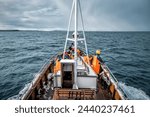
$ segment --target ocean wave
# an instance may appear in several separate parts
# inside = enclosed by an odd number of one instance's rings
[[[23,95],[28,89],[28,88],[30,85],[30,83],[29,83],[24,86],[24,87],[18,94],[8,98],[7,100],[20,100]]]
[[[14,48],[8,47],[10,48],[5,47],[7,48],[3,48],[1,51],[1,53],[12,52],[12,51],[16,51],[16,49]]]
[[[125,83],[119,82],[118,85],[122,88],[120,89],[124,89],[123,90],[128,97],[129,100],[150,100],[150,98],[145,92],[140,89],[138,89],[134,87],[126,85]]]
[[[42,49],[42,47],[38,46],[30,46],[22,48],[28,51],[32,51],[37,50],[35,51]]]
[[[27,64],[32,63],[34,63],[38,61],[42,61],[44,59],[42,57],[34,56],[27,56],[29,57],[19,58],[19,60],[16,60],[13,62],[18,63],[22,63],[20,64],[25,63],[29,63]]]

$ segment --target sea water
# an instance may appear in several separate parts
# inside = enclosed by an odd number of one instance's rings
[[[58,53],[58,52],[62,52],[65,43],[66,31],[0,31],[0,99],[12,99],[16,99],[23,93],[25,89],[33,79],[33,77],[40,69],[44,63],[48,61],[50,57]],[[94,54],[96,49],[101,49],[101,56],[119,82],[119,84],[130,97],[130,99],[149,99],[150,93],[150,36],[150,32],[86,32],[88,50],[90,54]]]

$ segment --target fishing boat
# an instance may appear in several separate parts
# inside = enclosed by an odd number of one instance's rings
[[[85,34],[80,2],[79,0],[73,0],[71,12],[69,20],[69,24],[65,43],[64,48],[61,53],[57,54],[51,58],[50,58],[49,62],[45,64],[43,68],[35,75],[35,77],[30,84],[24,93],[21,97],[22,100],[123,100],[128,99],[128,97],[124,92],[120,86],[119,88],[118,82],[117,80],[108,67],[103,61],[104,60],[100,57],[101,51],[102,50],[96,50],[96,53],[92,55],[89,55],[87,45],[86,38]],[[73,20],[74,27],[73,31],[70,31],[70,27],[72,22],[72,18]],[[79,16],[81,22],[80,22],[82,29],[83,30],[78,30],[79,26],[78,27],[79,21]],[[83,47],[81,50],[80,46],[81,48],[80,43],[82,43]]]

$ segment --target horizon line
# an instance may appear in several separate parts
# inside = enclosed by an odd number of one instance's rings
[[[58,31],[68,31],[64,29],[57,29],[49,30],[39,29],[41,30],[35,29],[0,29],[0,31],[41,31],[45,32]],[[85,32],[150,32],[150,30],[142,30],[144,31],[136,30],[125,30],[127,31],[123,30],[122,31],[120,30],[102,30],[104,31],[100,30],[85,30]],[[74,30],[70,30],[71,32]],[[83,30],[78,30],[81,31]]]

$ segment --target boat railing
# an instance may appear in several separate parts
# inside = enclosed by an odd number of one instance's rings
[[[89,68],[87,64],[83,59],[84,58],[79,57],[84,65],[85,69],[85,72],[86,70],[88,74],[89,72]]]
[[[49,58],[41,68],[38,73],[41,73],[45,68],[53,59],[56,55],[52,55],[54,56],[50,57],[50,60]]]
[[[115,82],[116,83],[118,83],[118,81],[111,71],[105,63],[106,70],[107,69],[108,70],[112,78]]]
[[[45,69],[52,61],[57,55],[58,54],[54,55],[51,57],[49,58],[51,59],[47,59],[49,60],[45,62],[45,63],[41,68],[38,73],[34,74],[33,77],[34,77],[32,81],[29,86],[24,93],[24,94],[28,93],[29,89],[32,89],[33,88],[35,83],[38,79],[39,78],[41,74]],[[20,98],[22,98],[26,95],[24,95]],[[38,74],[39,76],[37,76]]]
[[[118,85],[118,81],[111,71],[105,63],[105,67],[109,72],[113,81],[115,82],[113,83],[117,86],[117,90],[118,88],[120,92],[121,92],[124,99],[128,99],[128,94]],[[103,65],[102,68],[104,68]]]
[[[123,93],[124,97],[124,99],[128,99],[129,95],[118,85],[119,90]]]
[[[52,61],[58,54],[58,53],[55,55],[54,55],[48,59],[45,63],[41,68],[38,73],[34,74],[34,77],[33,82],[35,78],[36,80],[36,74],[41,74],[43,71]]]

